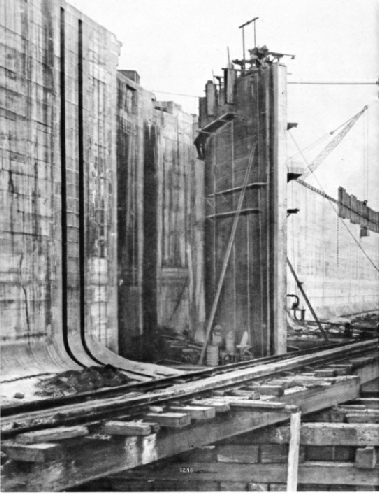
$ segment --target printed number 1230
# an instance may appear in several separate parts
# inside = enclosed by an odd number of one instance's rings
[[[191,467],[180,467],[180,473],[185,474],[193,473],[193,468]]]

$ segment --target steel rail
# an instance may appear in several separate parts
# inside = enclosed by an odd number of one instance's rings
[[[83,403],[91,399],[111,398],[122,395],[126,393],[139,392],[147,392],[169,387],[183,381],[190,382],[208,377],[220,375],[237,370],[249,368],[253,368],[264,363],[272,363],[289,359],[303,355],[310,355],[324,350],[352,345],[352,341],[340,343],[334,343],[309,349],[305,349],[278,355],[263,357],[257,359],[235,363],[232,363],[217,367],[195,371],[179,376],[172,376],[145,382],[134,383],[121,385],[113,388],[105,388],[76,394],[71,396],[48,398],[15,405],[2,405],[0,408],[2,418],[22,413],[46,410],[60,406]]]

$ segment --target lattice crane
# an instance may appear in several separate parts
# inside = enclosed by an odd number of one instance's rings
[[[316,168],[320,165],[341,141],[351,129],[360,117],[368,108],[367,104],[363,109],[352,117],[344,124],[342,128],[328,144],[316,157],[310,164],[304,172],[301,177],[303,179],[307,178],[310,174],[314,172]]]

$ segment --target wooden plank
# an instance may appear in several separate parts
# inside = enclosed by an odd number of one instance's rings
[[[130,479],[116,478],[111,477],[103,482],[106,484],[104,486],[100,485],[98,480],[93,483],[93,485],[85,487],[90,487],[92,492],[100,491],[100,490],[104,491],[129,492],[148,492],[153,490],[154,486],[154,482],[150,480],[146,479],[146,480],[141,479],[137,480]]]
[[[353,364],[349,363],[340,363],[338,364],[329,364],[329,368],[333,368],[337,369],[341,368],[342,369],[347,369],[348,371],[352,371],[353,369]]]
[[[237,481],[233,482],[223,481],[225,482],[220,482],[220,491],[235,492],[247,491],[246,490],[246,482],[239,482]]]
[[[101,428],[101,432],[105,434],[113,435],[128,436],[136,436],[143,435],[143,436],[151,434],[151,427],[147,424],[135,421],[131,422],[117,421],[107,421]]]
[[[379,398],[362,398],[355,400],[351,403],[355,403],[359,405],[363,405],[368,408],[373,409],[379,409]]]
[[[333,377],[337,376],[337,372],[336,369],[321,369],[319,370],[315,370],[314,374],[316,378],[317,377]]]
[[[352,411],[356,410],[358,411],[362,411],[366,410],[366,406],[361,404],[342,404],[344,405],[337,407],[340,409],[338,410],[348,411]]]
[[[290,423],[290,439],[288,457],[288,470],[287,487],[287,491],[297,491],[298,464],[299,464],[300,437],[301,423],[301,412],[296,412],[298,413],[291,414]]]
[[[160,426],[178,428],[185,427],[191,423],[191,418],[189,414],[185,413],[169,412],[164,413],[147,413],[146,418],[157,422]]]
[[[336,408],[339,410],[345,411],[346,413],[365,414],[373,415],[374,416],[379,415],[379,409],[375,408],[369,408],[364,405],[360,404],[356,405],[351,405],[339,404]]]
[[[150,426],[152,433],[157,433],[160,429],[161,428],[159,424],[154,422],[150,422],[145,420],[142,422],[146,425]]]
[[[310,422],[301,424],[300,441],[301,445],[310,446],[308,445],[331,446],[379,446],[379,424],[349,424],[341,423],[319,422],[314,423]],[[256,444],[263,444],[267,443],[278,444],[288,444],[290,440],[289,426],[283,426],[279,427],[271,427],[256,432],[250,437],[250,442]]]
[[[379,410],[377,409],[371,409],[363,407],[364,408],[354,408],[354,405],[351,407],[343,405],[342,406],[338,406],[338,410],[344,413],[357,415],[361,414],[362,415],[379,416]]]
[[[23,444],[44,443],[48,442],[74,438],[87,435],[89,432],[86,426],[75,426],[73,427],[62,427],[50,429],[46,429],[37,431],[22,433],[16,437],[16,441]]]
[[[342,403],[348,400],[350,396],[356,392],[356,386],[359,386],[359,378],[355,376],[348,376],[347,378],[337,382],[333,385],[326,388],[315,388],[291,395],[285,395],[281,398],[283,402],[290,404],[298,404],[302,401],[301,409],[302,413],[307,413],[316,410],[327,408],[327,401],[323,401],[327,396],[333,401],[334,399],[334,404]],[[307,400],[301,400],[301,396],[307,396]]]
[[[244,397],[247,399],[259,400],[259,394],[257,391],[244,389],[237,389],[235,390],[228,391],[228,395],[233,396],[239,396]]]
[[[248,464],[234,463],[187,463],[182,465],[192,470],[191,479],[199,481],[230,481],[268,483],[285,483],[287,479],[287,463]],[[379,466],[372,469],[363,469],[355,468],[353,463],[323,462],[305,462],[299,464],[298,479],[298,484],[337,485],[379,485]],[[169,480],[177,478],[179,463],[165,466],[158,470],[152,470],[149,474],[149,468],[139,470],[137,474],[144,477],[154,473],[152,478]],[[133,471],[134,477],[138,471]]]
[[[333,383],[338,381],[343,380],[344,376],[332,377],[326,377],[322,378],[311,375],[305,374],[299,374],[301,375],[294,376],[290,376],[283,378],[283,380],[291,383],[296,385],[300,383],[308,383],[306,382],[315,383],[319,383],[323,385],[325,385],[325,383]],[[349,376],[345,377],[349,379]]]
[[[230,411],[230,407],[229,403],[225,402],[217,401],[212,401],[212,399],[205,399],[203,400],[193,400],[192,403],[193,405],[204,406],[211,406],[215,408],[216,413],[222,413]]]
[[[301,430],[301,444],[307,445],[311,444],[343,446],[379,446],[379,424],[367,424],[323,423],[307,423],[302,425]],[[284,436],[286,434],[281,427],[281,432]]]
[[[376,452],[374,447],[368,447],[364,448],[357,448],[356,453],[354,467],[362,469],[371,469],[375,468],[376,464]]]
[[[148,408],[150,412],[157,413],[165,412],[164,411],[164,407],[160,406],[149,406]]]
[[[379,415],[366,414],[360,413],[349,413],[347,414],[346,415],[346,419],[347,423],[354,424],[352,423],[373,424],[379,424]]]
[[[269,382],[270,387],[271,386],[279,386],[283,388],[283,389],[287,389],[290,387],[296,386],[291,381],[283,379],[274,379]]]
[[[214,418],[216,414],[216,409],[212,406],[170,406],[170,410],[177,412],[189,414],[192,419],[210,419]]]
[[[2,451],[4,451],[9,458],[16,461],[39,462],[46,462],[59,459],[63,457],[63,450],[59,444],[49,443],[43,443],[28,445],[30,444],[22,444],[11,441],[3,441],[1,445]]]
[[[229,403],[232,408],[240,408],[266,410],[284,410],[286,406],[285,403],[273,402],[268,402],[257,400],[250,400],[234,399],[231,396]],[[230,397],[225,397],[228,398]]]
[[[257,392],[262,395],[268,395],[272,396],[281,397],[284,393],[282,386],[272,385],[261,385],[259,386],[252,386],[251,389]]]
[[[58,491],[81,484],[87,480],[93,479],[139,465],[155,461],[157,457],[156,450],[156,435],[153,434],[149,436],[121,438],[116,441],[100,441],[95,445],[94,441],[84,441],[81,445],[76,444],[67,448],[65,456],[62,460],[50,462],[46,464],[40,463],[31,465],[28,470],[17,468],[18,463],[12,462],[3,466],[2,489],[6,491]]]

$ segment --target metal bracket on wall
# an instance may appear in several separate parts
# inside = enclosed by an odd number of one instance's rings
[[[208,138],[218,130],[228,123],[236,118],[236,113],[232,112],[224,114],[220,117],[210,123],[200,130],[198,135],[195,140],[194,143],[198,152],[199,159],[204,160],[205,158],[205,146]]]

